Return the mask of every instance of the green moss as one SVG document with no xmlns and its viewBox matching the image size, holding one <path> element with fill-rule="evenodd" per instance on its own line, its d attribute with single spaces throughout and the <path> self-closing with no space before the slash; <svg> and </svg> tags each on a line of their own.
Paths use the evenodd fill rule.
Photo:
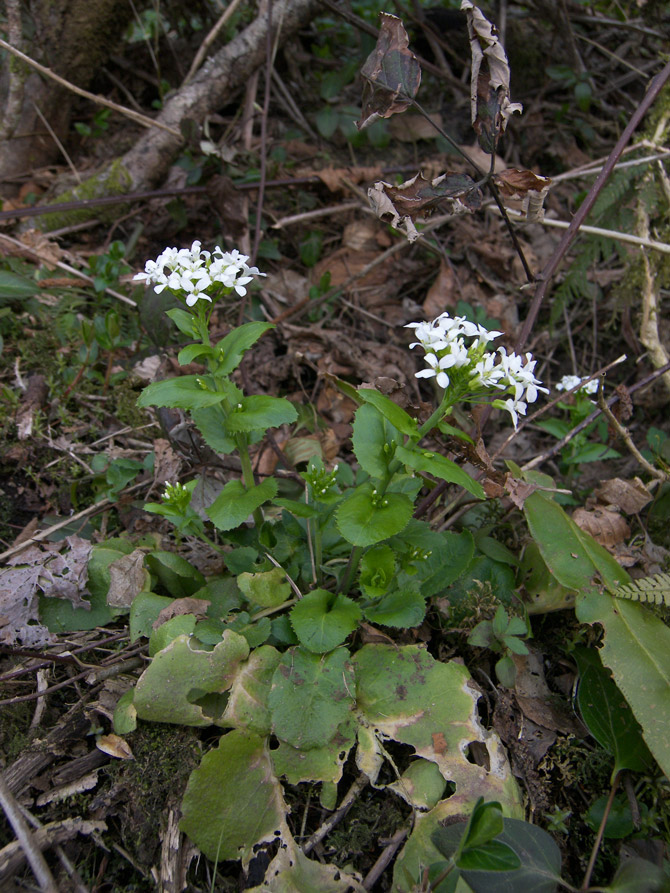
<svg viewBox="0 0 670 893">
<path fill-rule="evenodd" d="M 73 189 L 60 194 L 53 203 L 63 203 L 124 194 L 132 188 L 131 176 L 120 160 L 116 159 L 100 172 L 87 179 Z M 113 222 L 125 211 L 121 204 L 111 206 L 102 206 L 84 207 L 76 210 L 55 212 L 39 218 L 41 228 L 46 231 L 68 227 L 84 222 L 94 217 L 104 222 Z"/>
</svg>

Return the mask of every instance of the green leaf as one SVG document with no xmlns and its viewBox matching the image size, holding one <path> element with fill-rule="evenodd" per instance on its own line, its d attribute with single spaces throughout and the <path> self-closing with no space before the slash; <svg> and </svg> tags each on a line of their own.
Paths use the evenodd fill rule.
<svg viewBox="0 0 670 893">
<path fill-rule="evenodd" d="M 367 550 L 360 561 L 359 570 L 359 583 L 363 591 L 368 598 L 379 598 L 389 589 L 395 574 L 395 555 L 393 549 L 387 545 L 378 545 Z"/>
<path fill-rule="evenodd" d="M 373 484 L 368 482 L 358 487 L 340 503 L 336 511 L 336 521 L 339 531 L 347 541 L 356 546 L 370 546 L 398 533 L 403 529 L 411 518 L 413 507 L 411 500 L 403 494 L 388 493 L 381 499 L 377 497 Z"/>
<path fill-rule="evenodd" d="M 128 734 L 135 730 L 137 726 L 137 714 L 133 703 L 134 695 L 134 690 L 132 689 L 123 694 L 116 705 L 113 716 L 113 726 L 114 732 L 118 735 L 123 736 Z"/>
<path fill-rule="evenodd" d="M 491 841 L 503 831 L 503 818 L 501 804 L 496 801 L 484 802 L 484 798 L 480 797 L 475 806 L 468 821 L 467 826 L 462 838 L 461 849 L 475 848 Z"/>
<path fill-rule="evenodd" d="M 180 614 L 171 618 L 152 631 L 149 641 L 149 656 L 153 657 L 160 651 L 167 647 L 172 641 L 180 636 L 186 635 L 189 636 L 193 633 L 197 620 L 194 614 Z"/>
<path fill-rule="evenodd" d="M 214 357 L 214 349 L 210 346 L 198 343 L 188 345 L 180 351 L 177 358 L 180 365 L 186 365 L 201 357 L 210 358 Z"/>
<path fill-rule="evenodd" d="M 462 870 L 501 871 L 513 871 L 519 868 L 521 864 L 520 859 L 512 848 L 496 839 L 472 849 L 465 849 L 457 861 L 458 868 Z"/>
<path fill-rule="evenodd" d="M 267 740 L 254 733 L 234 729 L 221 738 L 217 747 L 205 754 L 199 767 L 191 774 L 183 799 L 180 827 L 208 858 L 216 862 L 241 859 L 244 866 L 252 859 L 256 845 L 277 840 L 275 832 L 287 833 L 285 822 L 286 807 L 283 801 L 281 787 L 273 774 Z"/>
<path fill-rule="evenodd" d="M 644 859 L 631 857 L 621 864 L 613 880 L 606 889 L 612 893 L 655 893 L 664 890 L 664 874 L 661 868 Z"/>
<path fill-rule="evenodd" d="M 347 649 L 338 649 L 324 655 L 314 654 L 299 646 L 290 649 L 284 654 L 274 674 L 268 702 L 270 708 L 275 736 L 293 746 L 303 750 L 323 746 L 334 738 L 341 723 L 346 720 L 354 706 L 355 689 L 353 669 Z"/>
<path fill-rule="evenodd" d="M 641 604 L 590 591 L 577 598 L 577 618 L 584 623 L 601 623 L 605 632 L 604 644 L 600 650 L 601 663 L 611 670 L 616 684 L 625 697 L 642 729 L 644 739 L 663 772 L 670 777 L 670 697 L 670 628 L 657 616 Z"/>
<path fill-rule="evenodd" d="M 191 416 L 207 445 L 218 454 L 225 455 L 232 453 L 236 448 L 236 443 L 234 438 L 227 428 L 227 417 L 223 407 L 219 404 L 191 411 Z"/>
<path fill-rule="evenodd" d="M 261 735 L 268 735 L 271 730 L 271 719 L 268 704 L 268 698 L 274 672 L 281 658 L 280 652 L 270 645 L 262 645 L 254 650 L 246 661 L 240 663 L 232 684 L 226 708 L 220 724 L 254 732 Z"/>
<path fill-rule="evenodd" d="M 5 270 L 0 270 L 0 302 L 5 303 L 10 301 L 23 299 L 31 297 L 36 294 L 39 290 L 38 284 L 33 280 L 13 273 Z"/>
<path fill-rule="evenodd" d="M 196 319 L 192 314 L 181 308 L 173 308 L 166 311 L 166 315 L 173 321 L 179 330 L 188 337 L 195 338 L 199 337 L 196 323 Z"/>
<path fill-rule="evenodd" d="M 509 655 L 505 655 L 498 660 L 495 665 L 495 669 L 496 675 L 501 684 L 507 688 L 513 688 L 516 680 L 516 667 L 513 660 Z"/>
<path fill-rule="evenodd" d="M 355 723 L 350 715 L 338 728 L 334 737 L 325 746 L 308 749 L 294 747 L 283 741 L 279 741 L 279 747 L 271 752 L 275 772 L 277 776 L 285 776 L 290 785 L 305 782 L 323 782 L 338 783 L 342 776 L 344 763 L 355 740 Z"/>
<path fill-rule="evenodd" d="M 291 597 L 291 585 L 287 582 L 285 572 L 280 568 L 275 567 L 268 571 L 256 573 L 243 573 L 237 576 L 237 584 L 240 590 L 249 602 L 264 608 L 276 607 Z"/>
<path fill-rule="evenodd" d="M 576 590 L 593 587 L 594 582 L 602 581 L 608 589 L 614 590 L 619 586 L 630 581 L 629 575 L 606 550 L 572 521 L 558 503 L 540 491 L 535 491 L 524 501 L 524 510 L 530 531 L 550 572 L 566 588 Z"/>
<path fill-rule="evenodd" d="M 328 652 L 342 644 L 349 634 L 355 630 L 362 616 L 361 608 L 352 600 L 341 594 L 335 596 L 324 589 L 316 589 L 303 597 L 292 609 L 290 613 L 291 624 L 301 644 L 310 651 L 320 654 Z"/>
<path fill-rule="evenodd" d="M 423 450 L 416 447 L 409 449 L 399 445 L 396 449 L 396 457 L 404 464 L 414 470 L 430 474 L 438 478 L 462 487 L 477 498 L 482 499 L 486 498 L 483 487 L 455 463 L 445 457 L 427 450 Z"/>
<path fill-rule="evenodd" d="M 412 761 L 400 778 L 387 786 L 413 807 L 423 810 L 432 809 L 443 797 L 446 787 L 446 781 L 436 764 L 428 760 L 419 758 Z"/>
<path fill-rule="evenodd" d="M 152 551 L 146 556 L 145 563 L 151 573 L 158 577 L 161 584 L 173 598 L 181 598 L 191 596 L 199 589 L 205 585 L 206 581 L 202 573 L 182 557 L 172 552 L 162 551 Z"/>
<path fill-rule="evenodd" d="M 227 418 L 228 429 L 233 432 L 250 432 L 256 430 L 262 430 L 294 422 L 297 417 L 297 412 L 291 403 L 284 398 L 259 395 L 242 398 Z"/>
<path fill-rule="evenodd" d="M 416 420 L 414 419 L 392 400 L 375 389 L 359 388 L 356 392 L 360 399 L 373 406 L 399 431 L 413 439 L 418 438 L 418 429 Z"/>
<path fill-rule="evenodd" d="M 207 726 L 217 721 L 218 717 L 206 715 L 202 707 L 192 701 L 194 691 L 205 693 L 220 693 L 228 690 L 232 683 L 239 663 L 249 656 L 249 647 L 244 637 L 228 630 L 223 633 L 223 640 L 210 651 L 199 650 L 193 646 L 189 636 L 183 635 L 176 638 L 163 650 L 157 653 L 138 681 L 135 690 L 134 703 L 139 719 L 156 722 L 166 722 L 192 726 Z"/>
<path fill-rule="evenodd" d="M 356 411 L 353 427 L 353 433 L 352 440 L 354 453 L 361 467 L 372 477 L 383 478 L 387 475 L 389 465 L 393 458 L 395 446 L 401 442 L 401 434 L 375 407 L 369 404 L 364 404 Z"/>
<path fill-rule="evenodd" d="M 216 345 L 215 350 L 220 359 L 217 372 L 221 374 L 228 374 L 237 368 L 245 352 L 266 332 L 275 327 L 272 323 L 261 322 L 250 322 L 234 329 L 220 341 Z"/>
<path fill-rule="evenodd" d="M 642 739 L 642 730 L 625 699 L 613 681 L 609 672 L 603 668 L 598 652 L 593 649 L 578 647 L 572 652 L 579 667 L 579 684 L 577 694 L 577 701 L 581 715 L 590 733 L 602 747 L 616 758 L 611 781 L 623 769 L 645 771 L 650 767 L 651 757 Z"/>
<path fill-rule="evenodd" d="M 498 871 L 464 870 L 461 875 L 475 893 L 518 893 L 525 890 L 535 893 L 555 893 L 560 878 L 561 860 L 560 850 L 550 835 L 539 827 L 517 819 L 504 818 L 504 830 L 495 840 L 508 846 L 516 853 L 522 865 L 515 871 Z"/>
<path fill-rule="evenodd" d="M 591 443 L 586 445 L 576 453 L 564 460 L 566 464 L 579 464 L 591 462 L 601 461 L 612 458 L 619 458 L 621 453 L 603 444 Z"/>
<path fill-rule="evenodd" d="M 266 478 L 262 483 L 249 489 L 245 488 L 241 481 L 235 479 L 226 484 L 215 501 L 206 510 L 207 514 L 219 530 L 224 531 L 234 529 L 244 522 L 251 514 L 265 502 L 275 496 L 277 491 L 277 483 L 274 478 Z"/>
<path fill-rule="evenodd" d="M 607 839 L 623 839 L 631 835 L 634 830 L 634 825 L 631 810 L 626 797 L 614 797 L 607 817 L 603 836 Z M 608 796 L 602 796 L 591 805 L 584 818 L 585 822 L 593 831 L 597 832 L 603 820 L 608 800 Z"/>
<path fill-rule="evenodd" d="M 214 382 L 211 376 L 205 376 L 189 375 L 152 383 L 143 390 L 136 403 L 140 407 L 154 406 L 165 407 L 177 407 L 191 410 L 203 408 L 220 403 L 224 398 L 224 393 L 216 390 Z"/>
<path fill-rule="evenodd" d="M 395 628 L 414 628 L 420 625 L 426 615 L 426 603 L 424 598 L 415 588 L 407 587 L 390 592 L 379 601 L 365 608 L 364 613 L 366 619 L 372 622 Z"/>
</svg>

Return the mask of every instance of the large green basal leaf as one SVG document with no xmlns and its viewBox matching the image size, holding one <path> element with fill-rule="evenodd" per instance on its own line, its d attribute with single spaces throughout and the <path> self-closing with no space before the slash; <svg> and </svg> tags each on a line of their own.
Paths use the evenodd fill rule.
<svg viewBox="0 0 670 893">
<path fill-rule="evenodd" d="M 336 511 L 336 523 L 341 534 L 352 545 L 363 547 L 373 545 L 398 533 L 404 528 L 411 518 L 413 507 L 411 500 L 404 494 L 387 492 L 383 498 L 378 497 L 372 483 L 368 482 L 358 487 L 340 503 Z"/>
<path fill-rule="evenodd" d="M 347 718 L 354 705 L 355 682 L 349 653 L 344 647 L 324 655 L 314 654 L 299 646 L 290 649 L 284 654 L 275 672 L 268 702 L 272 716 L 273 730 L 277 737 L 297 748 L 306 749 L 323 746 L 335 736 L 339 727 Z"/>
<path fill-rule="evenodd" d="M 208 858 L 216 862 L 241 859 L 245 867 L 253 856 L 255 845 L 284 837 L 288 832 L 285 822 L 286 807 L 283 801 L 281 786 L 273 774 L 267 739 L 253 733 L 240 730 L 233 730 L 221 738 L 217 747 L 205 754 L 199 767 L 191 774 L 183 799 L 180 827 Z"/>
<path fill-rule="evenodd" d="M 239 664 L 232 685 L 224 714 L 219 724 L 228 725 L 262 735 L 268 735 L 271 730 L 271 719 L 267 702 L 273 675 L 281 657 L 280 652 L 270 645 L 262 645 L 250 653 L 249 659 Z"/>
<path fill-rule="evenodd" d="M 581 715 L 589 731 L 602 747 L 615 757 L 612 781 L 621 769 L 644 771 L 651 766 L 651 757 L 641 737 L 642 730 L 625 699 L 613 681 L 609 672 L 602 665 L 598 651 L 592 648 L 580 647 L 573 651 L 579 670 L 579 684 L 577 692 L 577 701 Z"/>
<path fill-rule="evenodd" d="M 178 636 L 164 650 L 157 653 L 138 681 L 133 702 L 139 718 L 149 721 L 174 723 L 192 726 L 210 726 L 216 718 L 206 715 L 202 707 L 193 701 L 204 694 L 225 692 L 230 688 L 240 663 L 249 656 L 249 647 L 245 638 L 227 629 L 220 643 L 211 651 L 199 650 L 193 647 L 191 637 L 184 635 Z"/>
<path fill-rule="evenodd" d="M 611 670 L 616 684 L 625 697 L 642 729 L 644 739 L 663 772 L 670 778 L 670 628 L 649 609 L 638 603 L 612 597 L 592 590 L 577 597 L 577 616 L 582 623 L 601 623 L 605 631 L 604 643 L 600 651 L 601 662 Z"/>
<path fill-rule="evenodd" d="M 285 776 L 290 785 L 304 782 L 313 782 L 336 783 L 341 780 L 344 763 L 355 740 L 355 724 L 350 715 L 338 728 L 334 737 L 322 747 L 317 747 L 306 750 L 294 747 L 281 740 L 277 749 L 270 751 L 276 776 Z"/>
<path fill-rule="evenodd" d="M 566 589 L 579 590 L 601 583 L 612 591 L 630 580 L 629 576 L 613 557 L 588 534 L 579 528 L 558 503 L 542 492 L 536 491 L 525 499 L 524 510 L 530 531 L 550 572 Z"/>
<path fill-rule="evenodd" d="M 301 644 L 310 651 L 321 654 L 331 651 L 343 642 L 356 628 L 362 616 L 361 608 L 355 601 L 341 594 L 337 595 L 322 589 L 316 589 L 301 598 L 290 612 L 291 625 Z"/>
<path fill-rule="evenodd" d="M 334 866 L 310 859 L 304 855 L 294 841 L 290 840 L 285 844 L 281 844 L 277 855 L 267 868 L 264 883 L 251 889 L 247 893 L 366 893 L 365 888 L 360 884 L 359 879 Z"/>
</svg>

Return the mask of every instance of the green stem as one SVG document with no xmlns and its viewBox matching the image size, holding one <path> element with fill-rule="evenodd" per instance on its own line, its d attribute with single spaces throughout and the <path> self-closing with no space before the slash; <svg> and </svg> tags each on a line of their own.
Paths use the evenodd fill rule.
<svg viewBox="0 0 670 893">
<path fill-rule="evenodd" d="M 455 862 L 451 859 L 450 863 L 430 885 L 428 889 L 429 893 L 437 889 L 437 888 L 448 875 L 452 872 L 455 867 Z"/>
<path fill-rule="evenodd" d="M 346 593 L 349 591 L 353 577 L 358 565 L 363 552 L 363 547 L 354 546 L 351 551 L 344 578 L 340 590 L 341 592 Z"/>
</svg>

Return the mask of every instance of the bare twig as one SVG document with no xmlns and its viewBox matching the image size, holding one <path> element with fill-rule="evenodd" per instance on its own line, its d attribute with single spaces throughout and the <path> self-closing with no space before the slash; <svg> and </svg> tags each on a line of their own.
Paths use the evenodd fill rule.
<svg viewBox="0 0 670 893">
<path fill-rule="evenodd" d="M 0 804 L 25 854 L 42 893 L 58 893 L 58 889 L 52 874 L 40 849 L 36 844 L 15 798 L 9 788 L 1 772 L 0 774 Z"/>
<path fill-rule="evenodd" d="M 344 817 L 369 782 L 367 775 L 361 773 L 354 781 L 344 797 L 340 805 L 311 836 L 302 847 L 303 852 L 307 854 L 322 840 L 327 836 L 330 832 Z"/>
<path fill-rule="evenodd" d="M 605 807 L 599 828 L 594 841 L 589 861 L 580 890 L 584 891 L 588 890 L 591 877 L 608 818 L 611 810 L 618 785 L 619 779 L 621 773 L 617 772 L 613 782 L 611 788 Z"/>
<path fill-rule="evenodd" d="M 598 405 L 612 427 L 623 441 L 629 451 L 645 471 L 651 476 L 661 481 L 668 481 L 668 475 L 660 469 L 656 468 L 648 462 L 636 447 L 629 432 L 616 417 L 607 404 L 604 398 L 604 394 L 601 380 L 598 391 Z"/>
<path fill-rule="evenodd" d="M 241 0 L 231 0 L 220 17 L 208 33 L 199 48 L 196 54 L 189 70 L 182 84 L 182 87 L 187 84 L 199 69 L 210 47 L 216 39 L 219 33 L 240 4 Z"/>
<path fill-rule="evenodd" d="M 265 71 L 264 99 L 261 123 L 260 173 L 257 202 L 254 240 L 251 255 L 251 264 L 255 263 L 262 233 L 262 216 L 265 193 L 265 186 L 267 175 L 267 124 L 269 112 L 273 63 L 273 41 L 272 28 L 273 0 L 264 0 L 267 4 L 266 58 Z"/>
<path fill-rule="evenodd" d="M 527 341 L 547 292 L 550 282 L 582 226 L 632 135 L 670 77 L 670 61 L 652 81 L 647 92 L 640 105 L 631 118 L 586 197 L 574 217 L 551 258 L 546 265 L 539 277 L 539 283 L 515 348 L 520 353 Z"/>
<path fill-rule="evenodd" d="M 366 876 L 363 882 L 364 889 L 371 890 L 388 865 L 389 865 L 395 854 L 408 835 L 409 831 L 407 828 L 401 828 L 394 834 Z"/>
<path fill-rule="evenodd" d="M 115 103 L 99 95 L 93 94 L 78 87 L 55 73 L 50 69 L 42 65 L 1 39 L 0 46 L 47 77 L 55 81 L 76 94 L 115 111 L 148 128 L 153 127 L 164 130 L 181 139 L 181 134 L 172 128 L 124 106 Z"/>
<path fill-rule="evenodd" d="M 618 241 L 649 248 L 663 253 L 670 254 L 670 244 L 661 242 L 648 238 L 633 235 L 628 233 L 587 225 L 582 225 L 579 230 L 584 233 L 597 235 Z M 573 223 L 546 217 L 541 220 L 533 221 L 546 226 L 568 230 Z M 525 214 L 508 209 L 506 210 L 512 221 L 518 218 L 525 221 Z M 499 209 L 490 208 L 490 210 L 498 211 Z"/>
</svg>

